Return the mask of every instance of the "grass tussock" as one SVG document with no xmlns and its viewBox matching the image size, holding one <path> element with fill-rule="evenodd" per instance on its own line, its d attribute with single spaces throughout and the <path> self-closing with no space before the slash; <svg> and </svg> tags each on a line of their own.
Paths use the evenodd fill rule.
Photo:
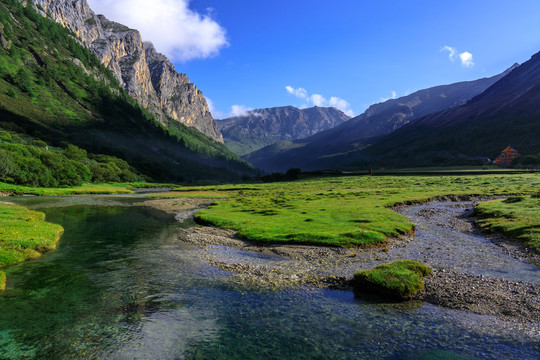
<svg viewBox="0 0 540 360">
<path fill-rule="evenodd" d="M 540 253 L 540 198 L 536 193 L 531 196 L 513 196 L 503 200 L 497 200 L 485 202 L 478 205 L 476 209 L 476 214 L 480 218 L 479 223 L 486 230 L 490 232 L 498 232 L 523 241 L 525 246 L 529 247 Z"/>
<path fill-rule="evenodd" d="M 254 243 L 291 244 L 301 244 L 346 247 L 364 247 L 383 243 L 390 237 L 395 237 L 415 231 L 413 224 L 389 208 L 398 204 L 422 202 L 438 196 L 482 195 L 487 196 L 518 194 L 523 195 L 532 194 L 534 188 L 540 186 L 540 176 L 535 174 L 508 175 L 438 176 L 395 176 L 325 177 L 300 181 L 278 183 L 176 188 L 174 194 L 158 196 L 191 197 L 210 197 L 218 199 L 213 205 L 195 215 L 197 223 L 236 230 L 239 236 Z"/>
<path fill-rule="evenodd" d="M 38 212 L 29 210 L 24 207 L 5 203 L 0 203 L 0 268 L 16 264 L 32 258 L 39 257 L 43 252 L 54 249 L 64 229 L 59 225 L 50 223 L 45 221 L 45 214 Z M 2 282 L 5 288 L 5 274 L 0 271 L 0 288 L 2 288 Z"/>
<path fill-rule="evenodd" d="M 373 292 L 401 300 L 411 299 L 424 288 L 423 277 L 431 273 L 431 269 L 426 265 L 416 261 L 408 260 L 401 260 L 386 264 L 379 265 L 371 270 L 360 271 L 355 274 L 353 282 L 355 289 L 359 291 Z"/>
</svg>

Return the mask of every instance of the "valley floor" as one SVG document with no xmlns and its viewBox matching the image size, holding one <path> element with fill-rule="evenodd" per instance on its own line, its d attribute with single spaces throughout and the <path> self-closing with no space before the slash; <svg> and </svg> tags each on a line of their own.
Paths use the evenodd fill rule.
<svg viewBox="0 0 540 360">
<path fill-rule="evenodd" d="M 237 238 L 236 231 L 205 226 L 193 227 L 180 230 L 178 240 L 205 250 L 201 253 L 202 260 L 216 268 L 234 274 L 229 280 L 247 286 L 276 289 L 298 286 L 310 286 L 340 288 L 348 288 L 351 275 L 359 269 L 368 269 L 378 264 L 407 258 L 424 262 L 434 268 L 434 274 L 425 278 L 425 290 L 417 298 L 440 306 L 493 316 L 523 324 L 533 330 L 540 322 L 540 279 L 537 274 L 540 263 L 540 255 L 509 239 L 497 238 L 497 245 L 478 232 L 470 216 L 470 210 L 478 201 L 456 202 L 431 203 L 399 208 L 400 212 L 412 217 L 417 227 L 416 235 L 390 239 L 385 245 L 367 248 L 347 248 L 298 245 L 258 245 Z M 152 200 L 138 204 L 167 211 L 183 219 L 182 214 L 192 214 L 195 210 L 213 202 L 209 199 L 184 198 L 180 199 Z"/>
</svg>

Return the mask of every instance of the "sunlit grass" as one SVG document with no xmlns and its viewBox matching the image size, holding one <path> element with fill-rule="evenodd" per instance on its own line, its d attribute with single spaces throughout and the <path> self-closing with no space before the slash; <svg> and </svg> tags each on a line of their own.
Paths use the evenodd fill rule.
<svg viewBox="0 0 540 360">
<path fill-rule="evenodd" d="M 476 212 L 480 219 L 479 222 L 484 229 L 493 232 L 499 232 L 523 241 L 525 245 L 532 248 L 540 253 L 540 195 L 538 195 L 523 197 L 521 196 L 511 197 L 505 200 L 497 200 L 485 202 L 481 204 L 477 207 Z"/>
<path fill-rule="evenodd" d="M 38 212 L 29 210 L 24 207 L 5 203 L 0 203 L 0 268 L 16 264 L 23 261 L 40 256 L 44 252 L 55 248 L 56 244 L 64 230 L 60 225 L 49 223 L 45 221 L 45 214 Z M 0 278 L 3 278 L 5 286 L 5 275 L 0 270 Z M 1 280 L 0 282 L 0 289 L 2 287 Z"/>
<path fill-rule="evenodd" d="M 199 223 L 237 230 L 240 237 L 258 243 L 310 244 L 332 246 L 363 246 L 384 243 L 387 238 L 414 231 L 414 225 L 405 218 L 389 208 L 397 204 L 422 202 L 438 196 L 530 194 L 540 187 L 540 176 L 535 174 L 514 175 L 434 176 L 369 176 L 325 178 L 282 183 L 239 185 L 229 185 L 191 188 L 176 188 L 174 197 L 223 197 L 207 209 L 196 214 L 195 218 Z"/>
<path fill-rule="evenodd" d="M 426 265 L 416 261 L 408 260 L 401 260 L 386 264 L 377 265 L 373 270 L 365 270 L 355 273 L 353 283 L 356 289 L 360 291 L 374 292 L 400 299 L 410 299 L 423 290 L 424 286 L 422 278 L 431 273 L 431 269 Z"/>
<path fill-rule="evenodd" d="M 156 184 L 143 182 L 121 183 L 93 184 L 85 184 L 81 186 L 54 188 L 31 187 L 9 184 L 0 182 L 0 192 L 11 195 L 25 195 L 48 196 L 74 195 L 81 194 L 126 194 L 133 193 L 133 188 L 160 187 L 170 187 L 170 185 L 162 184 Z"/>
</svg>

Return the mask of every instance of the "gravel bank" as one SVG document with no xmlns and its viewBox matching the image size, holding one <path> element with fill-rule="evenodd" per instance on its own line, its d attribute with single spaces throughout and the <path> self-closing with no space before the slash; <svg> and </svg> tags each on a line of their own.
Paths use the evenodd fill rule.
<svg viewBox="0 0 540 360">
<path fill-rule="evenodd" d="M 451 272 L 438 271 L 424 279 L 425 291 L 417 298 L 431 303 L 449 308 L 473 312 L 479 314 L 496 316 L 508 320 L 516 320 L 520 322 L 530 322 L 540 326 L 540 284 L 534 284 L 526 282 L 515 282 L 479 275 L 470 275 Z"/>
<path fill-rule="evenodd" d="M 205 250 L 199 252 L 201 260 L 214 267 L 232 274 L 230 280 L 241 284 L 277 288 L 296 286 L 307 286 L 347 288 L 353 273 L 360 269 L 369 269 L 379 264 L 401 259 L 409 259 L 421 261 L 431 266 L 435 273 L 425 278 L 425 290 L 416 298 L 441 306 L 528 324 L 527 326 L 540 327 L 540 286 L 539 255 L 529 251 L 517 242 L 498 236 L 489 236 L 489 240 L 477 228 L 471 215 L 475 204 L 486 198 L 476 198 L 457 202 L 448 201 L 401 207 L 396 210 L 413 221 L 417 227 L 416 235 L 391 240 L 383 247 L 364 249 L 349 249 L 308 246 L 275 245 L 263 246 L 255 245 L 236 238 L 234 231 L 208 227 L 196 227 L 179 230 L 179 240 Z M 159 208 L 181 218 L 197 209 L 209 205 L 213 199 L 191 199 L 152 200 L 137 204 Z"/>
</svg>

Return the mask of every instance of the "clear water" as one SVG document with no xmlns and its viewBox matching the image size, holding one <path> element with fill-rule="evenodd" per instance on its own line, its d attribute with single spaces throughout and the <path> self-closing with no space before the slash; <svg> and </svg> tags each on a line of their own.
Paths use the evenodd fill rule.
<svg viewBox="0 0 540 360">
<path fill-rule="evenodd" d="M 161 212 L 128 205 L 136 199 L 125 197 L 70 197 L 53 199 L 33 198 L 17 200 L 26 205 L 44 211 L 49 221 L 63 224 L 65 232 L 56 250 L 37 260 L 24 263 L 7 269 L 8 289 L 0 297 L 0 359 L 328 359 L 538 359 L 540 355 L 540 334 L 494 318 L 446 309 L 419 302 L 395 304 L 355 298 L 350 291 L 299 288 L 281 291 L 271 291 L 242 286 L 226 280 L 230 275 L 211 267 L 200 260 L 201 249 L 177 241 L 176 230 L 182 225 Z M 276 261 L 272 258 L 253 257 L 257 261 Z"/>
</svg>

